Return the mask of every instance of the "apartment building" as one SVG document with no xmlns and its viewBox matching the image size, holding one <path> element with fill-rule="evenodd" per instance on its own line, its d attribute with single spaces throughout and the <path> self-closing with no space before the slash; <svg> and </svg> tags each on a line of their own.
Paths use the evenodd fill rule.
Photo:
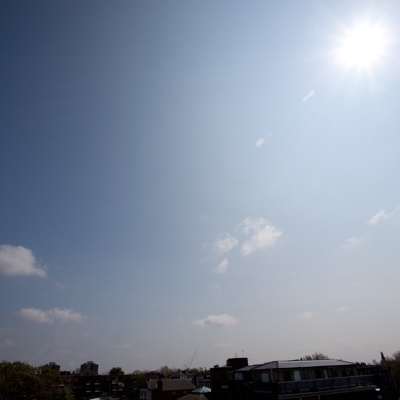
<svg viewBox="0 0 400 400">
<path fill-rule="evenodd" d="M 273 361 L 261 364 L 247 365 L 247 359 L 228 359 L 226 365 L 222 367 L 216 366 L 211 369 L 211 378 L 212 398 L 216 400 L 236 400 L 251 399 L 280 400 L 302 399 L 313 400 L 332 400 L 341 399 L 355 400 L 359 399 L 372 400 L 377 400 L 377 388 L 373 375 L 360 375 L 357 368 L 357 364 L 340 360 L 293 360 Z"/>
</svg>

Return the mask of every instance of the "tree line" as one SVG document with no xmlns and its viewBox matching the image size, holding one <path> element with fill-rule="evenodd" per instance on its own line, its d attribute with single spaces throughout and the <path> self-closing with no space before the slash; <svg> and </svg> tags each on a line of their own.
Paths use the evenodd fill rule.
<svg viewBox="0 0 400 400">
<path fill-rule="evenodd" d="M 14 362 L 2 361 L 0 364 L 0 400 L 17 400 L 21 399 L 30 400 L 73 400 L 73 395 L 71 391 L 63 387 L 59 372 L 47 366 L 33 367 L 26 363 L 18 361 Z"/>
</svg>

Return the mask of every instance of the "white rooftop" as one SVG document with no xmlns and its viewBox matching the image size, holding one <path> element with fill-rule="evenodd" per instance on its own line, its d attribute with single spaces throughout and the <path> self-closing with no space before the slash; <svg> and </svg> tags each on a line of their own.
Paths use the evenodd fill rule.
<svg viewBox="0 0 400 400">
<path fill-rule="evenodd" d="M 352 366 L 356 363 L 339 360 L 287 360 L 285 361 L 274 361 L 266 363 L 261 365 L 255 366 L 254 370 L 273 369 L 286 369 L 297 368 L 295 369 L 304 368 L 332 367 L 348 366 Z"/>
</svg>

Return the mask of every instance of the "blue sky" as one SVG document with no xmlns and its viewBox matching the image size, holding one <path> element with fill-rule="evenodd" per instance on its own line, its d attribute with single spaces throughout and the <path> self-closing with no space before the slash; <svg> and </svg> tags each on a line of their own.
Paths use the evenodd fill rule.
<svg viewBox="0 0 400 400">
<path fill-rule="evenodd" d="M 370 362 L 382 352 L 389 355 L 400 348 L 398 339 L 400 199 L 399 172 L 399 74 L 400 4 L 396 1 L 131 1 L 1 1 L 1 47 L 0 246 L 0 358 L 26 361 L 35 365 L 55 361 L 68 371 L 91 359 L 98 363 L 102 372 L 119 365 L 126 371 L 184 366 L 197 350 L 193 366 L 210 367 L 236 355 L 246 355 L 251 363 L 296 358 L 318 351 L 344 360 Z"/>
</svg>

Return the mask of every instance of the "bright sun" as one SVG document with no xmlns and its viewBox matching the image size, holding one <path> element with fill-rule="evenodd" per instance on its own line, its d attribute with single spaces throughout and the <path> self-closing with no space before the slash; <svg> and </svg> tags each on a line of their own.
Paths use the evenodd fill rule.
<svg viewBox="0 0 400 400">
<path fill-rule="evenodd" d="M 336 51 L 336 55 L 338 62 L 347 68 L 369 69 L 382 62 L 388 47 L 388 36 L 385 30 L 381 26 L 363 22 L 365 23 L 355 25 L 350 29 L 346 29 L 343 35 L 340 39 L 340 43 Z"/>
</svg>

